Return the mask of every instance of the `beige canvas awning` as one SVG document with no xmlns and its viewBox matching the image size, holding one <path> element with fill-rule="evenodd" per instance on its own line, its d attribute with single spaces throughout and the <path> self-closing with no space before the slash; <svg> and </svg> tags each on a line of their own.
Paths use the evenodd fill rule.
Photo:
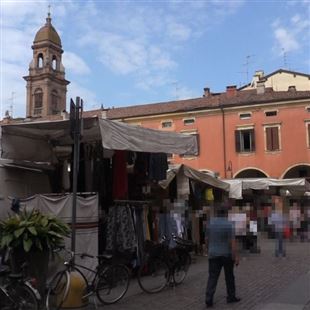
<svg viewBox="0 0 310 310">
<path fill-rule="evenodd" d="M 241 179 L 222 180 L 230 184 L 230 192 L 229 197 L 236 199 L 241 199 L 243 198 L 242 194 L 243 190 L 251 189 L 256 190 L 267 190 L 271 187 L 280 187 L 287 190 L 292 191 L 298 191 L 303 193 L 310 190 L 310 183 L 304 178 L 283 179 L 263 178 L 245 178 Z"/>
<path fill-rule="evenodd" d="M 194 136 L 171 132 L 167 132 L 129 125 L 118 121 L 94 118 L 83 119 L 83 125 L 82 142 L 102 141 L 103 148 L 117 150 L 127 150 L 143 152 L 160 153 L 187 154 L 197 154 L 197 142 Z M 73 143 L 70 134 L 70 123 L 68 119 L 62 121 L 32 122 L 10 125 L 4 125 L 0 127 L 0 148 L 1 158 L 39 162 L 53 162 L 55 159 L 55 147 L 59 146 L 70 145 Z"/>
<path fill-rule="evenodd" d="M 181 173 L 185 173 L 183 174 L 190 179 L 218 188 L 227 191 L 231 190 L 230 189 L 230 185 L 211 175 L 207 173 L 203 172 L 182 164 L 183 165 L 176 165 L 175 167 L 171 168 L 167 171 L 167 179 L 159 182 L 159 184 L 162 188 L 166 189 L 177 174 Z"/>
</svg>

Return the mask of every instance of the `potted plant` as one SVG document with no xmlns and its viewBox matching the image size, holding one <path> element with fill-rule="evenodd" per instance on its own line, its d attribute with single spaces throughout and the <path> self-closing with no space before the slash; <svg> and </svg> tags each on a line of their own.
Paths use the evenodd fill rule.
<svg viewBox="0 0 310 310">
<path fill-rule="evenodd" d="M 35 209 L 31 211 L 24 211 L 18 214 L 15 214 L 0 222 L 0 249 L 10 249 L 11 251 L 10 261 L 13 272 L 18 272 L 22 262 L 26 261 L 28 264 L 28 270 L 29 274 L 37 279 L 40 292 L 44 291 L 45 283 L 47 275 L 49 257 L 51 250 L 63 246 L 64 242 L 64 238 L 69 236 L 70 231 L 69 226 L 56 217 L 51 215 L 45 215 Z"/>
</svg>

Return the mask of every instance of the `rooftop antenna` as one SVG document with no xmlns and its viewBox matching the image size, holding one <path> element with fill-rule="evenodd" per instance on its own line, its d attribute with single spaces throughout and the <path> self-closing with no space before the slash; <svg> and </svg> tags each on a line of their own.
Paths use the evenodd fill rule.
<svg viewBox="0 0 310 310">
<path fill-rule="evenodd" d="M 249 65 L 253 62 L 250 62 L 250 59 L 254 56 L 256 55 L 251 54 L 253 55 L 248 55 L 246 56 L 246 60 L 244 64 L 242 65 L 245 66 L 246 79 L 246 83 L 250 82 L 249 81 Z"/>
<path fill-rule="evenodd" d="M 9 98 L 10 104 L 9 109 L 11 118 L 13 118 L 13 109 L 14 101 L 15 93 L 14 90 L 11 94 L 11 98 Z"/>
<path fill-rule="evenodd" d="M 283 58 L 283 64 L 284 68 L 287 68 L 288 67 L 287 60 L 287 53 L 284 48 L 282 48 Z"/>
<path fill-rule="evenodd" d="M 172 85 L 176 86 L 175 87 L 175 100 L 178 100 L 179 98 L 179 93 L 178 95 L 179 90 L 178 81 L 174 81 L 173 83 L 172 81 Z"/>
</svg>

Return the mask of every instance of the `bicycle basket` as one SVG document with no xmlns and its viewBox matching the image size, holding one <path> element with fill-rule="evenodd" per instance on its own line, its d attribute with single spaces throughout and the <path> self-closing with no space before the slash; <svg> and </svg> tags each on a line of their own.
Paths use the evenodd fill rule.
<svg viewBox="0 0 310 310">
<path fill-rule="evenodd" d="M 177 247 L 181 248 L 189 252 L 193 251 L 195 247 L 195 246 L 194 242 L 190 240 L 187 240 L 177 237 L 176 236 L 175 241 L 177 245 Z"/>
<path fill-rule="evenodd" d="M 155 244 L 153 241 L 147 240 L 144 243 L 144 249 L 145 253 L 147 253 L 152 257 L 159 257 L 163 255 L 164 249 L 164 245 L 162 244 Z"/>
</svg>

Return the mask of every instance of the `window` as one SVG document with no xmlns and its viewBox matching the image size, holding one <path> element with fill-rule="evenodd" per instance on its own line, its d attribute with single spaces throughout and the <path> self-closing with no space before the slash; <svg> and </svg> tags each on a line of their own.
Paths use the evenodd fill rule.
<svg viewBox="0 0 310 310">
<path fill-rule="evenodd" d="M 266 137 L 266 150 L 269 151 L 276 151 L 280 150 L 279 139 L 279 126 L 273 126 L 271 127 L 265 127 Z"/>
<path fill-rule="evenodd" d="M 162 128 L 168 128 L 172 127 L 172 121 L 163 121 L 162 124 Z"/>
<path fill-rule="evenodd" d="M 43 55 L 44 54 L 40 53 L 37 58 L 37 68 L 43 68 Z"/>
<path fill-rule="evenodd" d="M 277 111 L 266 111 L 265 114 L 266 117 L 276 116 L 277 115 Z"/>
<path fill-rule="evenodd" d="M 58 103 L 59 99 L 58 94 L 56 90 L 53 90 L 51 96 L 52 101 L 51 104 L 51 109 L 52 114 L 57 114 L 59 111 L 58 107 Z"/>
<path fill-rule="evenodd" d="M 41 88 L 37 88 L 34 93 L 34 114 L 37 115 L 41 114 L 42 113 L 43 97 L 43 92 Z"/>
<path fill-rule="evenodd" d="M 251 112 L 246 112 L 248 113 L 240 113 L 239 115 L 240 119 L 250 119 L 252 114 Z"/>
<path fill-rule="evenodd" d="M 55 70 L 57 69 L 57 59 L 55 55 L 53 55 L 52 62 L 52 69 Z"/>
<path fill-rule="evenodd" d="M 236 152 L 240 153 L 249 152 L 254 152 L 255 150 L 255 141 L 254 128 L 249 128 L 251 129 L 239 129 L 235 131 L 235 136 Z"/>
<path fill-rule="evenodd" d="M 188 119 L 183 119 L 183 123 L 186 127 L 186 125 L 191 125 L 195 123 L 195 118 L 186 118 Z"/>
<path fill-rule="evenodd" d="M 306 106 L 306 110 L 309 114 L 310 112 L 310 106 L 308 106 L 307 108 Z"/>
</svg>

